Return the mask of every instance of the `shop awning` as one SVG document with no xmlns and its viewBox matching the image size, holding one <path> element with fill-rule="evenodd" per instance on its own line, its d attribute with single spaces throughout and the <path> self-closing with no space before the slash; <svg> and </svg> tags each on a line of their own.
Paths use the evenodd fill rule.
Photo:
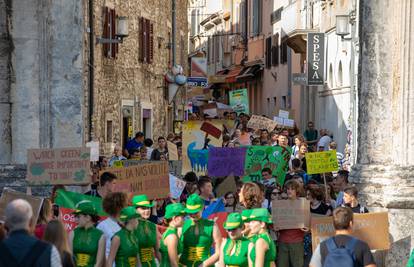
<svg viewBox="0 0 414 267">
<path fill-rule="evenodd" d="M 242 66 L 236 66 L 231 69 L 230 70 L 225 79 L 226 83 L 235 83 L 236 81 L 236 77 L 239 75 L 243 68 Z"/>
<path fill-rule="evenodd" d="M 247 67 L 246 67 L 242 70 L 238 76 L 236 76 L 237 81 L 240 81 L 252 79 L 261 71 L 263 70 L 262 65 L 259 64 L 251 66 Z"/>
</svg>

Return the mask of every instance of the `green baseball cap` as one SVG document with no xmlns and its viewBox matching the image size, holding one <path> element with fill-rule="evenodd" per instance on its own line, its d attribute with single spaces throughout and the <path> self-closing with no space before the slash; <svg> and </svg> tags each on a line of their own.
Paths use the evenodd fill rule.
<svg viewBox="0 0 414 267">
<path fill-rule="evenodd" d="M 175 204 L 170 204 L 166 206 L 166 209 L 164 218 L 166 219 L 170 219 L 176 216 L 180 216 L 185 215 L 185 208 L 183 204 L 179 203 L 173 203 Z"/>
<path fill-rule="evenodd" d="M 247 210 L 243 210 L 241 214 L 241 219 L 242 217 L 243 222 L 248 222 L 252 211 L 251 209 L 245 209 Z"/>
<path fill-rule="evenodd" d="M 120 219 L 121 221 L 125 222 L 131 219 L 135 218 L 139 218 L 141 216 L 136 212 L 136 208 L 132 206 L 127 206 L 129 207 L 126 207 L 121 210 Z"/>
<path fill-rule="evenodd" d="M 242 226 L 243 224 L 242 218 L 240 214 L 238 213 L 230 213 L 228 216 L 223 228 L 227 230 L 231 230 L 236 229 Z"/>
<path fill-rule="evenodd" d="M 132 204 L 136 206 L 137 207 L 148 207 L 150 208 L 154 206 L 155 205 L 151 202 L 149 200 L 147 196 L 148 195 L 137 195 L 132 198 Z"/>
<path fill-rule="evenodd" d="M 266 208 L 259 208 L 255 209 L 252 209 L 250 216 L 248 220 L 251 221 L 259 221 L 264 222 L 267 224 L 272 224 L 272 220 L 271 216 Z"/>
<path fill-rule="evenodd" d="M 186 205 L 185 212 L 189 214 L 194 214 L 199 212 L 203 210 L 204 206 L 204 202 L 199 195 L 195 194 L 193 194 L 189 196 L 186 202 Z"/>
<path fill-rule="evenodd" d="M 96 208 L 91 201 L 87 200 L 83 200 L 83 201 L 78 202 L 75 207 L 75 211 L 71 213 L 74 214 L 78 214 L 93 215 L 97 215 L 97 211 Z"/>
</svg>

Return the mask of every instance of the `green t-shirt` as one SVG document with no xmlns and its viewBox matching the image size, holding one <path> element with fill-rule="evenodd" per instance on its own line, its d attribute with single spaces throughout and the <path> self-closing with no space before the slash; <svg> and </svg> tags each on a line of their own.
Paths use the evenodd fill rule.
<svg viewBox="0 0 414 267">
<path fill-rule="evenodd" d="M 198 266 L 211 256 L 210 252 L 213 241 L 213 236 L 214 222 L 210 220 L 201 219 L 196 223 L 190 219 L 185 221 L 183 228 L 183 233 L 181 237 L 182 247 L 183 245 L 183 251 L 180 258 L 180 263 L 185 266 Z M 198 231 L 195 229 L 198 228 Z"/>
<path fill-rule="evenodd" d="M 134 233 L 139 243 L 139 255 L 142 267 L 156 266 L 155 258 L 155 254 L 154 254 L 157 241 L 157 232 L 156 225 L 148 220 L 139 220 L 138 226 Z"/>
<path fill-rule="evenodd" d="M 250 242 L 248 239 L 242 237 L 241 239 L 235 240 L 228 238 L 227 239 L 223 249 L 224 249 L 223 253 L 224 257 L 224 264 L 227 266 L 236 266 L 247 267 L 248 265 L 248 249 Z"/>
<path fill-rule="evenodd" d="M 307 129 L 306 131 L 305 129 L 304 136 L 305 140 L 308 141 L 317 140 L 318 136 L 318 131 L 316 130 L 311 130 Z"/>
<path fill-rule="evenodd" d="M 116 267 L 136 267 L 137 263 L 137 257 L 139 250 L 139 246 L 138 241 L 133 231 L 130 231 L 124 228 L 123 228 L 114 235 L 119 237 L 120 241 L 120 245 L 117 252 L 115 259 L 115 263 Z"/>
<path fill-rule="evenodd" d="M 255 244 L 259 239 L 263 239 L 268 245 L 269 249 L 266 251 L 265 256 L 264 266 L 262 267 L 270 267 L 271 263 L 275 262 L 276 258 L 276 247 L 268 232 L 267 232 L 256 235 L 251 241 Z M 255 266 L 256 253 L 255 248 L 257 246 L 254 246 L 250 253 L 250 258 L 253 262 L 253 266 Z"/>
<path fill-rule="evenodd" d="M 96 262 L 96 258 L 99 246 L 99 241 L 103 234 L 103 232 L 95 228 L 96 227 L 91 227 L 87 229 L 82 227 L 78 227 L 74 229 L 73 244 L 73 253 L 75 260 L 76 266 L 81 267 L 91 267 L 95 266 Z"/>
</svg>

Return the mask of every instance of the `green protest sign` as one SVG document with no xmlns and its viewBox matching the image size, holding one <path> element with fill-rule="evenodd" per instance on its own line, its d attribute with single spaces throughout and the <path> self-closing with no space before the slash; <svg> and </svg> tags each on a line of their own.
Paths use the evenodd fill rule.
<svg viewBox="0 0 414 267">
<path fill-rule="evenodd" d="M 285 148 L 278 146 L 249 146 L 246 152 L 245 169 L 245 175 L 243 178 L 243 182 L 254 181 L 260 181 L 262 178 L 261 173 L 264 168 L 269 168 L 272 170 L 272 174 L 277 180 L 280 185 L 284 185 L 285 176 L 288 169 L 288 164 L 291 154 L 289 148 Z"/>
<path fill-rule="evenodd" d="M 242 113 L 249 113 L 249 105 L 248 94 L 247 89 L 237 89 L 239 90 L 234 90 L 229 92 L 229 99 L 230 105 L 233 109 L 233 110 L 239 114 Z"/>
</svg>

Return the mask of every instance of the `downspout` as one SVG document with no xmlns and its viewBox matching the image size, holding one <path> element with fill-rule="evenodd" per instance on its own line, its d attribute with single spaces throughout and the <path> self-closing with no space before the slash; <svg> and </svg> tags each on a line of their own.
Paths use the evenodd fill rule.
<svg viewBox="0 0 414 267">
<path fill-rule="evenodd" d="M 94 109 L 93 110 L 94 100 L 94 23 L 93 12 L 94 2 L 93 0 L 89 0 L 89 55 L 89 90 L 88 117 L 88 129 L 89 129 L 88 133 L 88 137 L 89 141 L 92 141 L 92 121 Z"/>
</svg>

